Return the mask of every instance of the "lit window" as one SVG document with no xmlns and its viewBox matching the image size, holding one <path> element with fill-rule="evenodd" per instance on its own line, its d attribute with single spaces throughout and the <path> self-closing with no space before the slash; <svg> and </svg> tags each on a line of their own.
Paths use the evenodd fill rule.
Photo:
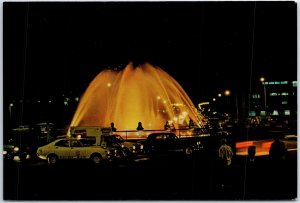
<svg viewBox="0 0 300 203">
<path fill-rule="evenodd" d="M 266 82 L 263 82 L 264 85 L 268 85 L 270 83 Z"/>
<path fill-rule="evenodd" d="M 288 101 L 282 101 L 282 104 L 288 104 Z"/>
<path fill-rule="evenodd" d="M 270 96 L 278 96 L 278 93 L 270 93 Z"/>
<path fill-rule="evenodd" d="M 281 81 L 281 84 L 288 84 L 288 81 Z"/>
<path fill-rule="evenodd" d="M 269 84 L 274 84 L 274 82 L 269 82 Z"/>
<path fill-rule="evenodd" d="M 275 81 L 275 84 L 280 84 L 280 82 L 279 81 Z"/>
<path fill-rule="evenodd" d="M 292 83 L 293 87 L 297 87 L 297 81 L 292 81 Z"/>
<path fill-rule="evenodd" d="M 256 112 L 254 111 L 249 111 L 249 116 L 256 116 Z"/>
<path fill-rule="evenodd" d="M 279 115 L 278 110 L 273 110 L 272 115 L 274 116 L 278 116 Z"/>
<path fill-rule="evenodd" d="M 290 94 L 287 92 L 282 92 L 281 95 L 284 96 L 288 96 Z"/>
<path fill-rule="evenodd" d="M 266 111 L 260 111 L 260 116 L 266 116 Z"/>
<path fill-rule="evenodd" d="M 290 115 L 290 110 L 284 110 L 284 115 Z"/>
</svg>

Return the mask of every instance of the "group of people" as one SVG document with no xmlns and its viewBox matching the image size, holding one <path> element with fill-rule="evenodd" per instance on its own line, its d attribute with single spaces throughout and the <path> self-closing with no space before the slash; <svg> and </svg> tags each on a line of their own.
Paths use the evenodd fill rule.
<svg viewBox="0 0 300 203">
<path fill-rule="evenodd" d="M 141 122 L 138 122 L 138 125 L 136 129 L 139 131 L 140 130 L 144 130 L 144 129 Z M 116 132 L 117 130 L 113 122 L 111 124 L 111 128 L 113 132 Z"/>
<path fill-rule="evenodd" d="M 221 144 L 218 150 L 218 155 L 221 173 L 221 180 L 222 184 L 228 184 L 230 181 L 231 172 L 232 159 L 234 155 L 234 153 L 231 146 L 227 144 L 227 140 L 228 139 L 225 138 L 221 139 Z M 284 142 L 280 140 L 278 136 L 274 136 L 273 139 L 274 139 L 270 147 L 269 154 L 270 161 L 275 164 L 279 164 L 286 159 L 287 151 L 286 147 Z M 256 148 L 255 146 L 249 146 L 248 149 L 248 156 L 249 164 L 253 163 L 255 162 Z"/>
</svg>

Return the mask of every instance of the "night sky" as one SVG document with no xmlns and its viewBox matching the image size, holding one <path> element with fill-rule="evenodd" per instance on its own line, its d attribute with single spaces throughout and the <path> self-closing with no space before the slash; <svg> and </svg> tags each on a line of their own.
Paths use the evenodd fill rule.
<svg viewBox="0 0 300 203">
<path fill-rule="evenodd" d="M 295 2 L 254 2 L 249 2 L 94 2 L 90 3 L 76 2 L 56 2 L 24 3 L 4 2 L 3 35 L 4 70 L 3 71 L 5 100 L 60 95 L 64 93 L 71 93 L 80 96 L 94 77 L 102 70 L 107 67 L 123 67 L 130 61 L 137 63 L 147 61 L 164 69 L 180 83 L 195 104 L 205 100 L 226 88 L 230 88 L 240 92 L 249 92 L 249 85 L 259 83 L 259 77 L 263 76 L 270 80 L 297 80 L 297 6 Z"/>
</svg>

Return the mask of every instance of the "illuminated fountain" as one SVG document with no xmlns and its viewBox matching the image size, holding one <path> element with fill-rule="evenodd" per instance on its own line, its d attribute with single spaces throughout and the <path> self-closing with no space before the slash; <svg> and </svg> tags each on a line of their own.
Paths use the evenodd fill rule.
<svg viewBox="0 0 300 203">
<path fill-rule="evenodd" d="M 145 130 L 162 130 L 166 121 L 178 128 L 187 127 L 191 119 L 197 126 L 201 127 L 201 117 L 188 96 L 178 82 L 160 68 L 147 63 L 134 67 L 131 62 L 122 71 L 116 71 L 108 69 L 100 72 L 90 84 L 81 99 L 70 126 L 109 126 L 113 121 L 118 131 L 136 130 L 138 122 L 142 122 L 143 126 Z"/>
</svg>

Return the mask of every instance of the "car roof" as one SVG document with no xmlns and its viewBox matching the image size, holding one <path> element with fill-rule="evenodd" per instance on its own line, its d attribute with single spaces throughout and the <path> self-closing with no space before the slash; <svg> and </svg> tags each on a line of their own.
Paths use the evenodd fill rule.
<svg viewBox="0 0 300 203">
<path fill-rule="evenodd" d="M 147 136 L 150 137 L 151 137 L 159 135 L 175 135 L 176 137 L 176 134 L 175 133 L 167 132 L 159 132 L 157 133 L 152 133 Z"/>
</svg>

